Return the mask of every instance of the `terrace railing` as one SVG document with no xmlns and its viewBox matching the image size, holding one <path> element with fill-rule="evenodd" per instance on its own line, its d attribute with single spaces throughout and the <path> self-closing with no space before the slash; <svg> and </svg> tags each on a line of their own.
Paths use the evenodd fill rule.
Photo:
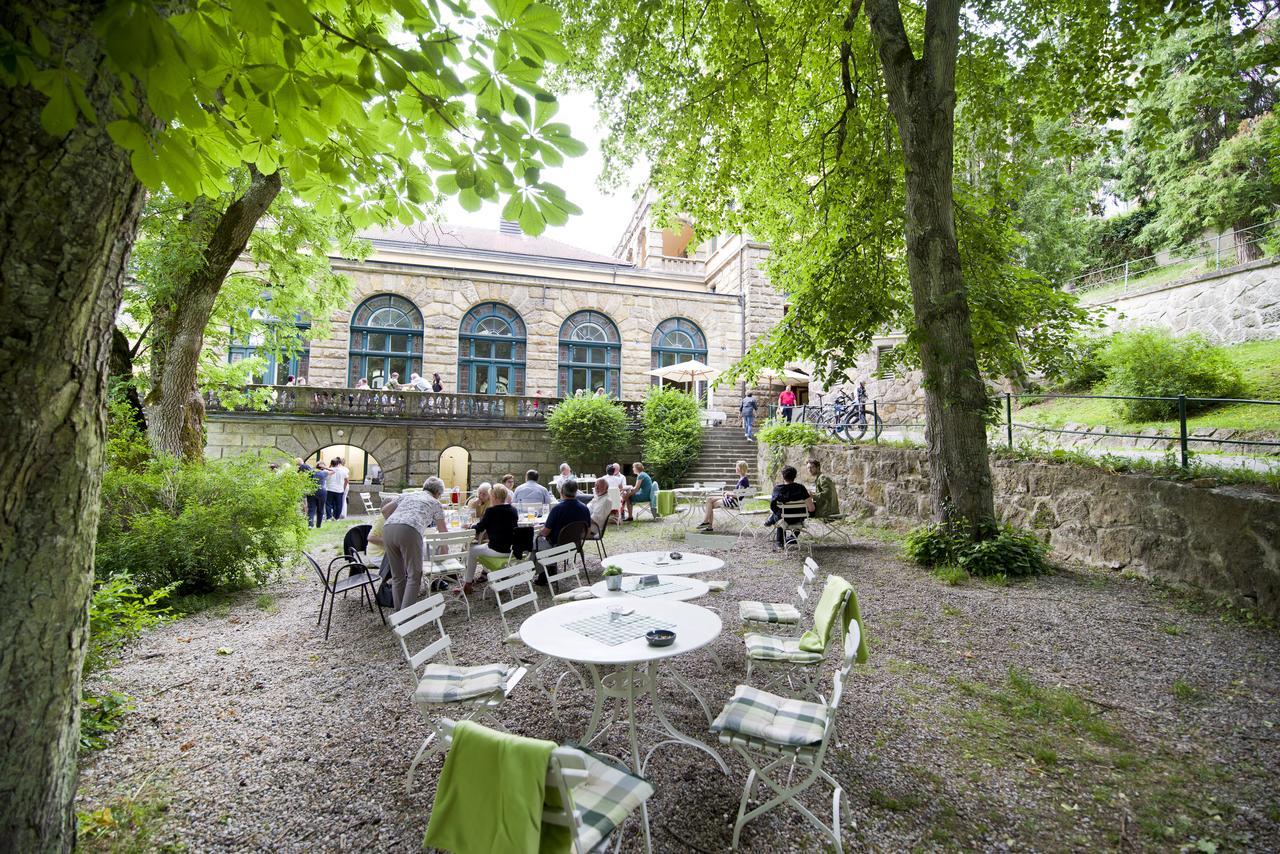
<svg viewBox="0 0 1280 854">
<path fill-rule="evenodd" d="M 489 395 L 378 389 L 330 388 L 314 386 L 248 386 L 246 392 L 227 396 L 237 402 L 227 406 L 216 391 L 206 392 L 204 401 L 207 411 L 266 415 L 366 417 L 400 419 L 409 421 L 504 422 L 542 422 L 561 398 Z M 622 401 L 629 420 L 639 421 L 643 406 L 640 402 Z"/>
</svg>

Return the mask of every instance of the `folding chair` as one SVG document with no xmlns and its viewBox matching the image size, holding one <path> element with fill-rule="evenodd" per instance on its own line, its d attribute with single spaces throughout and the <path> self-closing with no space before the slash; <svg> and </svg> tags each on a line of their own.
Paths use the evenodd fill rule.
<svg viewBox="0 0 1280 854">
<path fill-rule="evenodd" d="M 655 791 L 650 783 L 627 772 L 621 765 L 597 753 L 562 745 L 551 752 L 545 784 L 549 795 L 545 799 L 542 821 L 569 828 L 572 854 L 582 854 L 607 849 L 609 838 L 637 809 L 641 810 L 646 853 L 652 851 L 645 804 Z M 441 722 L 441 736 L 447 745 L 451 743 L 454 722 L 446 719 Z M 615 851 L 620 849 L 621 837 L 619 833 L 611 846 Z"/>
<path fill-rule="evenodd" d="M 776 523 L 784 528 L 783 547 L 784 553 L 789 552 L 790 548 L 801 546 L 800 533 L 805 532 L 805 524 L 809 517 L 806 500 L 794 502 L 779 502 L 778 507 L 781 519 Z M 812 545 L 807 539 L 802 543 L 811 556 L 812 552 Z"/>
<path fill-rule="evenodd" d="M 533 562 L 545 575 L 552 597 L 558 601 L 566 601 L 571 598 L 570 594 L 579 589 L 583 589 L 582 580 L 579 574 L 580 567 L 575 558 L 578 553 L 577 546 L 573 543 L 567 543 L 538 551 L 533 554 Z M 557 583 L 563 585 L 565 589 L 557 592 L 556 587 Z M 574 583 L 572 588 L 567 587 L 571 579 Z"/>
<path fill-rule="evenodd" d="M 580 672 L 570 665 L 569 671 L 559 677 L 553 688 L 547 688 L 543 681 L 544 671 L 554 660 L 535 651 L 525 645 L 519 636 L 518 625 L 514 630 L 506 615 L 525 606 L 530 606 L 534 612 L 538 612 L 537 594 L 533 586 L 536 568 L 532 561 L 525 561 L 493 572 L 490 576 L 488 589 L 493 592 L 504 630 L 503 643 L 514 648 L 521 662 L 528 670 L 528 675 L 534 678 L 535 684 L 547 698 L 554 715 L 559 718 L 557 693 L 561 682 L 570 672 L 576 676 L 585 691 L 588 687 Z"/>
<path fill-rule="evenodd" d="M 359 493 L 366 514 L 373 514 L 377 508 L 376 508 L 372 501 L 370 493 Z"/>
<path fill-rule="evenodd" d="M 648 505 L 642 504 L 638 506 L 633 504 L 631 509 L 633 521 L 638 521 L 636 514 L 638 510 L 648 509 L 652 517 L 655 521 L 660 519 L 658 508 L 658 497 L 660 490 L 659 483 L 655 480 L 651 483 L 650 498 Z"/>
<path fill-rule="evenodd" d="M 836 537 L 843 541 L 843 545 L 852 545 L 853 539 L 848 532 L 840 524 L 849 520 L 846 514 L 842 513 L 823 517 L 811 516 L 808 521 L 811 525 L 815 523 L 821 527 L 814 542 L 816 544 L 824 544 L 828 537 Z"/>
<path fill-rule="evenodd" d="M 711 726 L 720 743 L 733 748 L 751 768 L 746 780 L 734 828 L 732 847 L 737 848 L 743 827 L 750 821 L 782 805 L 792 806 L 831 843 L 838 854 L 843 851 L 840 829 L 840 809 L 843 792 L 841 784 L 822 768 L 827 749 L 834 736 L 835 720 L 845 684 L 849 678 L 860 640 L 860 625 L 854 621 L 844 639 L 843 662 L 835 674 L 830 700 L 815 702 L 786 698 L 741 684 Z M 820 779 L 832 787 L 832 820 L 829 826 L 799 801 L 799 796 Z M 761 781 L 772 791 L 769 798 L 748 812 L 747 807 Z M 771 776 L 784 771 L 785 777 Z"/>
<path fill-rule="evenodd" d="M 593 534 L 588 529 L 588 533 L 584 538 L 584 542 L 595 542 L 599 558 L 602 563 L 607 556 L 607 551 L 603 545 L 603 541 L 605 534 L 612 519 L 612 512 L 606 514 L 604 524 L 597 532 Z"/>
<path fill-rule="evenodd" d="M 304 556 L 321 580 L 323 587 L 321 606 L 317 621 L 317 626 L 324 616 L 326 599 L 329 605 L 329 613 L 326 629 L 325 639 L 329 639 L 334 604 L 338 593 L 345 593 L 354 589 L 359 589 L 364 600 L 371 610 L 376 604 L 381 621 L 386 624 L 386 619 L 376 599 L 376 588 L 379 578 L 377 574 L 361 564 L 348 561 L 336 565 L 332 562 L 327 573 L 309 553 L 303 552 Z M 351 567 L 351 572 L 344 578 L 339 578 L 342 570 Z"/>
<path fill-rule="evenodd" d="M 740 619 L 749 626 L 753 625 L 774 627 L 783 626 L 793 627 L 798 626 L 802 618 L 801 608 L 805 606 L 809 596 L 807 586 L 815 580 L 819 568 L 811 556 L 805 559 L 802 580 L 797 589 L 798 604 L 767 602 L 748 600 L 740 601 Z"/>
<path fill-rule="evenodd" d="M 469 621 L 470 608 L 463 581 L 466 551 L 475 541 L 475 532 L 468 530 L 443 533 L 432 531 L 424 534 L 424 584 L 432 593 L 439 582 L 446 585 L 445 593 L 463 605 Z"/>
<path fill-rule="evenodd" d="M 778 675 L 786 675 L 792 690 L 817 694 L 817 682 L 822 664 L 826 657 L 827 647 L 820 652 L 811 652 L 800 648 L 800 637 L 747 633 L 744 638 L 747 655 L 747 678 L 751 678 L 754 670 L 763 671 L 767 682 L 772 681 Z M 850 594 L 846 591 L 838 603 L 836 614 L 841 614 L 848 603 Z M 800 688 L 791 682 L 792 677 L 798 677 Z"/>
<path fill-rule="evenodd" d="M 408 772 L 405 792 L 411 792 L 414 773 L 419 761 L 443 747 L 439 742 L 428 754 L 428 750 L 440 732 L 432 718 L 433 711 L 446 712 L 470 721 L 492 716 L 527 672 L 526 668 L 500 663 L 466 667 L 455 666 L 451 647 L 452 643 L 441 622 L 446 605 L 443 594 L 438 593 L 393 613 L 391 623 L 412 673 L 413 701 L 431 731 L 416 754 Z M 413 653 L 407 638 L 415 632 L 433 627 L 438 637 Z M 432 662 L 442 651 L 446 654 L 448 665 Z"/>
<path fill-rule="evenodd" d="M 587 537 L 590 525 L 590 521 L 576 521 L 564 525 L 559 532 L 555 545 L 574 544 L 583 570 L 589 580 L 585 558 L 584 543 Z"/>
</svg>

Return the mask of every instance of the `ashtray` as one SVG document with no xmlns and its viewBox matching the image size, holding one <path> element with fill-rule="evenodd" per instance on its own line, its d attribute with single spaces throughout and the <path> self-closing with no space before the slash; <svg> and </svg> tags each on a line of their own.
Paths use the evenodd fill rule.
<svg viewBox="0 0 1280 854">
<path fill-rule="evenodd" d="M 673 560 L 681 560 L 683 557 L 682 553 L 677 551 L 672 551 L 669 556 Z"/>
<path fill-rule="evenodd" d="M 655 647 L 663 647 L 671 645 L 674 642 L 676 635 L 674 631 L 667 629 L 656 629 L 648 631 L 645 636 L 648 644 Z"/>
</svg>

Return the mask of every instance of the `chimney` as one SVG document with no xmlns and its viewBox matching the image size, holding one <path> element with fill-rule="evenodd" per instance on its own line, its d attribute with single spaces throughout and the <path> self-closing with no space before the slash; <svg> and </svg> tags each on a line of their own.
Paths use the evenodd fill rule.
<svg viewBox="0 0 1280 854">
<path fill-rule="evenodd" d="M 500 234 L 519 236 L 523 234 L 522 229 L 518 222 L 500 218 L 499 229 Z"/>
</svg>

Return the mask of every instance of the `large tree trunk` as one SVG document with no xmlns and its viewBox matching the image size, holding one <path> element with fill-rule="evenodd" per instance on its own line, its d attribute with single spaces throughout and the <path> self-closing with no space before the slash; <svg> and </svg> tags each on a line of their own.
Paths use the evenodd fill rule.
<svg viewBox="0 0 1280 854">
<path fill-rule="evenodd" d="M 0 286 L 0 572 L 0 851 L 70 851 L 75 839 L 73 806 L 78 738 L 80 677 L 87 632 L 87 615 L 105 436 L 105 400 L 113 320 L 121 300 L 123 273 L 144 196 L 124 152 L 111 142 L 103 126 L 78 125 L 63 138 L 52 138 L 40 127 L 39 114 L 47 99 L 28 87 L 0 88 Z M 88 81 L 88 97 L 103 122 L 110 114 L 111 78 L 97 76 L 101 52 L 90 23 L 105 3 L 24 3 L 53 41 L 53 55 L 65 57 L 68 67 Z M 16 5 L 0 7 L 0 24 L 9 34 L 26 32 Z"/>
<path fill-rule="evenodd" d="M 244 194 L 219 213 L 211 200 L 201 199 L 191 206 L 190 217 L 209 222 L 209 237 L 203 252 L 204 263 L 185 280 L 176 284 L 171 304 L 155 307 L 151 360 L 152 386 L 147 398 L 147 420 L 150 443 L 156 451 L 191 460 L 202 458 L 204 445 L 203 427 L 204 406 L 197 389 L 197 371 L 206 328 L 224 280 L 245 247 L 255 227 L 281 189 L 280 172 L 265 175 L 250 166 L 251 182 Z"/>
<path fill-rule="evenodd" d="M 906 242 L 909 277 L 924 380 L 927 435 L 936 516 L 948 521 L 966 520 L 982 532 L 995 518 L 984 416 L 988 403 L 974 348 L 967 297 L 961 269 L 953 206 L 954 78 L 959 29 L 959 0 L 928 0 L 923 56 L 916 60 L 903 24 L 897 0 L 867 0 L 866 7 L 884 72 L 890 104 L 904 151 L 906 202 Z"/>
<path fill-rule="evenodd" d="M 125 401 L 129 408 L 133 422 L 142 432 L 146 430 L 145 414 L 134 378 L 133 350 L 124 332 L 117 326 L 113 327 L 109 371 L 112 380 L 123 385 Z"/>
<path fill-rule="evenodd" d="M 1260 238 L 1262 236 L 1254 227 L 1258 223 L 1251 217 L 1247 217 L 1237 220 L 1233 225 L 1233 239 L 1236 250 L 1238 265 L 1259 259 L 1264 255 Z"/>
</svg>

